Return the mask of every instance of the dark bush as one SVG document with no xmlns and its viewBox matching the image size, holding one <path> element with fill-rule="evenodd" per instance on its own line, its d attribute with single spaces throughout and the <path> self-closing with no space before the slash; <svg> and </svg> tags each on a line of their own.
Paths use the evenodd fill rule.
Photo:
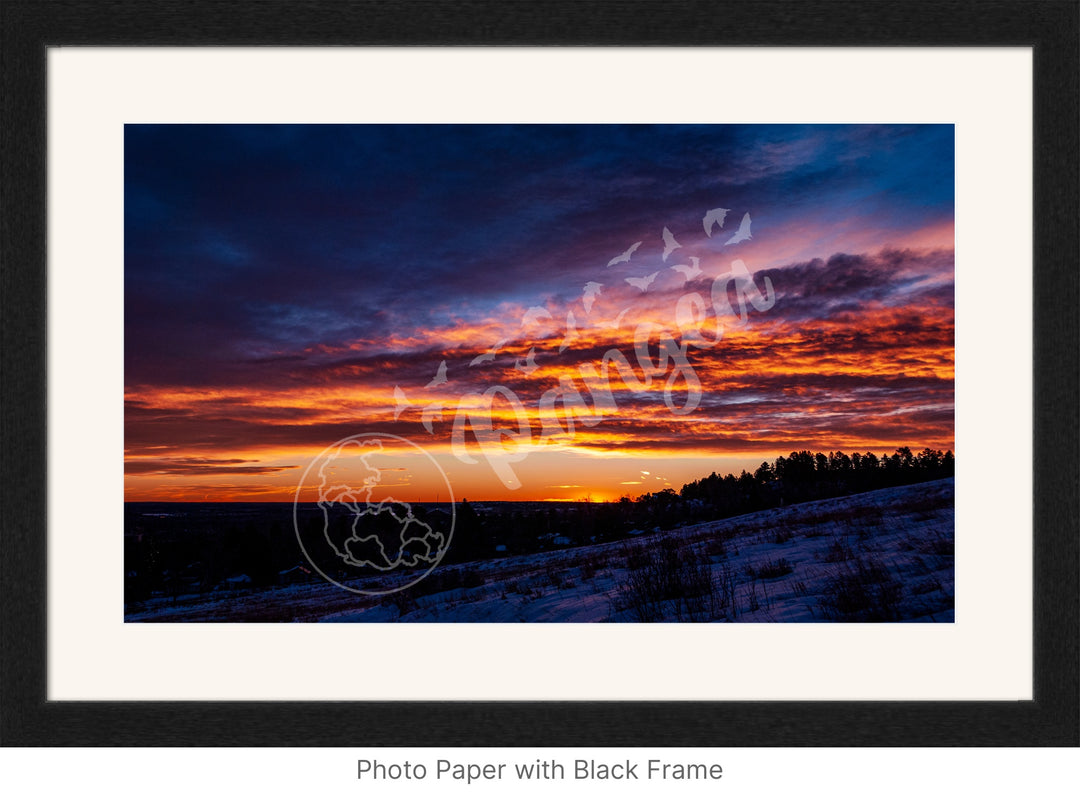
<svg viewBox="0 0 1080 802">
<path fill-rule="evenodd" d="M 767 561 L 755 567 L 751 567 L 749 573 L 758 579 L 772 579 L 784 576 L 790 574 L 794 571 L 794 566 L 785 558 L 780 558 L 775 561 Z"/>
<path fill-rule="evenodd" d="M 883 563 L 872 559 L 858 559 L 845 565 L 827 580 L 825 593 L 822 599 L 822 612 L 824 617 L 831 620 L 854 622 L 886 622 L 898 620 L 903 587 L 892 575 Z"/>
</svg>

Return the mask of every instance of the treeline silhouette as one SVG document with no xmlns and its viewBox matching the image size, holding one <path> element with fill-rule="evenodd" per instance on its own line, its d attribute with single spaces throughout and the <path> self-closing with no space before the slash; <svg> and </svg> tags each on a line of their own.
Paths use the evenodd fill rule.
<svg viewBox="0 0 1080 802">
<path fill-rule="evenodd" d="M 608 503 L 579 502 L 543 505 L 499 505 L 480 512 L 466 501 L 459 510 L 454 539 L 447 560 L 461 562 L 503 554 L 519 554 L 617 540 L 700 521 L 715 520 L 791 504 L 940 479 L 954 475 L 954 454 L 926 448 L 917 454 L 905 445 L 890 454 L 857 453 L 797 451 L 761 464 L 753 473 L 743 470 L 740 475 L 715 473 L 684 485 L 678 493 L 672 488 Z"/>
<path fill-rule="evenodd" d="M 877 457 L 873 452 L 848 454 L 840 451 L 825 453 L 805 451 L 792 452 L 788 457 L 779 456 L 773 463 L 763 462 L 752 475 L 745 470 L 737 477 L 730 473 L 722 477 L 715 474 L 685 485 L 678 495 L 680 500 L 710 515 L 726 517 L 788 504 L 834 497 L 954 476 L 954 457 L 951 450 L 945 452 L 926 448 L 916 455 L 908 446 L 895 449 L 894 454 Z M 639 503 L 663 504 L 668 491 L 663 491 L 639 499 Z"/>
</svg>

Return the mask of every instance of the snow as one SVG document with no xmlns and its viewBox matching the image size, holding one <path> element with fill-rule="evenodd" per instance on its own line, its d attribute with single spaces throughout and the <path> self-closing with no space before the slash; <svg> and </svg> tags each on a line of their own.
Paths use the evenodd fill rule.
<svg viewBox="0 0 1080 802">
<path fill-rule="evenodd" d="M 663 533 L 644 534 L 623 541 L 442 566 L 406 590 L 378 597 L 353 595 L 325 581 L 305 582 L 263 590 L 232 589 L 196 596 L 152 600 L 126 611 L 126 621 L 502 622 L 551 622 L 720 621 L 745 622 L 876 621 L 948 622 L 954 620 L 953 479 L 798 504 L 713 522 L 688 525 Z M 478 587 L 453 586 L 466 572 L 483 580 Z M 384 579 L 401 585 L 403 573 Z"/>
</svg>

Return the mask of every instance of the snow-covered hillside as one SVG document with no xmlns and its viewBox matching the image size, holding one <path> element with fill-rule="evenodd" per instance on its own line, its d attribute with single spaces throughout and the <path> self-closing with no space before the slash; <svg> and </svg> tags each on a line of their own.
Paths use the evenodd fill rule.
<svg viewBox="0 0 1080 802">
<path fill-rule="evenodd" d="M 414 586 L 382 597 L 357 596 L 321 580 L 260 591 L 232 590 L 198 596 L 151 600 L 125 615 L 127 621 L 537 622 L 672 622 L 953 621 L 954 612 L 954 480 L 942 480 L 784 507 L 715 522 L 697 524 L 614 543 L 440 567 Z M 400 573 L 392 581 L 403 585 Z"/>
</svg>

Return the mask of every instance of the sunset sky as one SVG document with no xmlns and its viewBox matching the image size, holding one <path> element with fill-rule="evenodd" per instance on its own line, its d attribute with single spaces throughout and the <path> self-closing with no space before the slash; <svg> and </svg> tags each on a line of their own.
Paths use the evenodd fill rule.
<svg viewBox="0 0 1080 802">
<path fill-rule="evenodd" d="M 446 473 L 457 499 L 610 499 L 673 487 L 713 472 L 738 472 L 797 449 L 890 452 L 898 446 L 953 448 L 954 134 L 952 126 L 359 125 L 355 126 L 127 125 L 125 138 L 125 456 L 127 500 L 291 501 L 307 464 L 341 438 L 372 431 L 405 437 L 428 452 Z M 438 485 L 423 457 L 387 441 L 384 483 L 402 500 L 430 499 Z M 657 363 L 662 342 L 685 352 L 685 370 L 669 382 L 673 365 L 643 373 L 634 334 Z M 718 278 L 745 265 L 755 284 L 742 321 L 736 285 Z M 707 211 L 730 209 L 710 238 L 702 221 Z M 700 400 L 689 404 L 687 375 L 701 386 Z M 748 213 L 751 238 L 732 241 Z M 679 245 L 665 257 L 665 227 Z M 591 418 L 605 388 L 610 403 Z M 637 378 L 619 372 L 615 351 Z"/>
</svg>

